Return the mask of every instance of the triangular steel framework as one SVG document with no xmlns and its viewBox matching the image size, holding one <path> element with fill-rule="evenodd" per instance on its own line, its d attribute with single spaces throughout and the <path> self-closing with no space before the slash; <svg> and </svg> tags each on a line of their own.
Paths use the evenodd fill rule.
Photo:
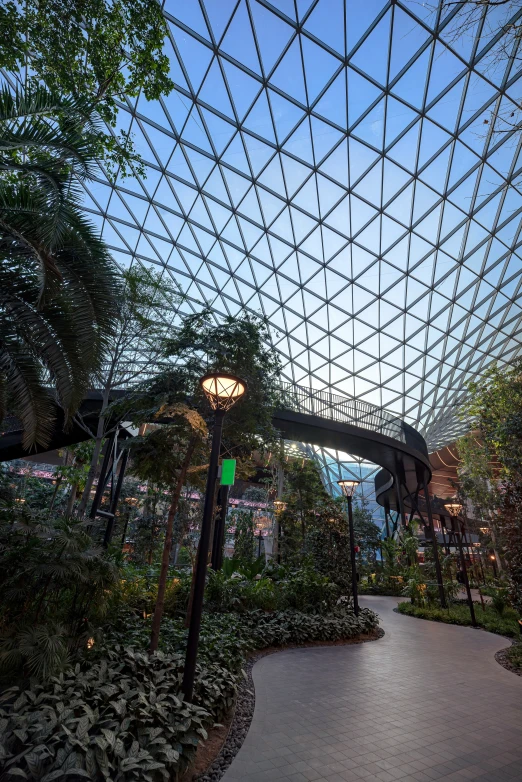
<svg viewBox="0 0 522 782">
<path fill-rule="evenodd" d="M 473 27 L 459 35 L 460 4 L 426 7 L 414 0 L 360 2 L 356 0 L 172 0 L 163 4 L 169 32 L 167 46 L 175 88 L 168 97 L 148 103 L 144 97 L 122 103 L 117 126 L 131 132 L 148 174 L 110 182 L 104 174 L 86 188 L 86 205 L 121 266 L 154 264 L 179 283 L 186 299 L 172 306 L 173 315 L 209 304 L 215 312 L 234 315 L 244 309 L 264 315 L 273 327 L 272 343 L 283 359 L 285 377 L 294 383 L 353 397 L 386 408 L 420 429 L 433 450 L 453 440 L 463 428 L 454 411 L 469 381 L 494 362 L 510 362 L 520 351 L 522 244 L 522 136 L 519 131 L 520 59 L 515 50 L 500 58 L 501 37 L 492 3 Z"/>
</svg>

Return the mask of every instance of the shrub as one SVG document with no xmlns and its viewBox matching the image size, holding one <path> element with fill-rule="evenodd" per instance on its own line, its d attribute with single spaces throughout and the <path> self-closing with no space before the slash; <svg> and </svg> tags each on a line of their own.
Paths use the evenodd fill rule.
<svg viewBox="0 0 522 782">
<path fill-rule="evenodd" d="M 13 687 L 2 695 L 0 714 L 3 738 L 4 756 L 1 765 L 7 778 L 15 777 L 46 782 L 56 779 L 73 778 L 132 780 L 168 780 L 173 772 L 186 767 L 200 738 L 207 738 L 203 723 L 209 722 L 209 713 L 197 705 L 184 703 L 177 695 L 183 663 L 182 657 L 158 655 L 151 658 L 142 653 L 126 650 L 82 669 L 79 664 L 54 678 L 47 687 L 34 683 L 24 693 Z"/>
<path fill-rule="evenodd" d="M 468 604 L 454 604 L 448 610 L 435 607 L 417 606 L 403 601 L 397 608 L 400 613 L 425 619 L 464 626 L 471 626 L 471 619 Z M 494 633 L 510 637 L 516 637 L 519 631 L 516 611 L 507 608 L 502 618 L 491 606 L 486 606 L 484 612 L 479 604 L 475 604 L 475 612 L 477 624 L 488 631 Z"/>
<path fill-rule="evenodd" d="M 0 723 L 5 754 L 0 765 L 6 779 L 18 777 L 44 782 L 64 778 L 114 779 L 119 782 L 167 780 L 186 768 L 200 739 L 206 737 L 206 728 L 224 716 L 232 707 L 246 651 L 316 641 L 335 641 L 370 632 L 377 626 L 377 615 L 363 608 L 357 618 L 351 609 L 339 607 L 327 614 L 309 614 L 291 609 L 271 613 L 261 610 L 203 615 L 193 704 L 185 704 L 179 694 L 187 633 L 181 621 L 165 618 L 161 638 L 163 651 L 150 658 L 145 652 L 150 638 L 150 622 L 127 608 L 111 618 L 102 643 L 96 643 L 80 663 L 44 685 L 33 682 L 22 693 L 17 687 L 7 690 L 0 702 Z"/>
</svg>

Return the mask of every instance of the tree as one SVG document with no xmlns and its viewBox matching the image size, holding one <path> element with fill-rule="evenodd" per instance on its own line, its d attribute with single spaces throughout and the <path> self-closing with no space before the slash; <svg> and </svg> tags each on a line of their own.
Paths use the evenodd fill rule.
<svg viewBox="0 0 522 782">
<path fill-rule="evenodd" d="M 67 425 L 75 413 L 88 387 L 93 372 L 99 369 L 112 334 L 114 310 L 119 291 L 116 268 L 102 241 L 80 211 L 78 183 L 92 177 L 97 148 L 94 140 L 99 130 L 99 119 L 84 101 L 64 98 L 41 87 L 11 94 L 5 87 L 0 92 L 0 421 L 7 406 L 21 418 L 24 431 L 24 447 L 28 449 L 36 443 L 44 446 L 49 442 L 55 421 L 55 406 L 47 388 L 50 379 Z"/>
<path fill-rule="evenodd" d="M 464 498 L 469 498 L 477 515 L 486 510 L 491 529 L 501 545 L 513 603 L 518 610 L 522 610 L 522 376 L 522 360 L 518 359 L 509 368 L 492 367 L 479 381 L 470 383 L 468 387 L 469 393 L 461 412 L 464 418 L 473 420 L 476 428 L 476 439 L 480 444 L 479 448 L 470 447 L 469 438 L 460 444 L 462 462 L 459 468 L 460 491 Z"/>
<path fill-rule="evenodd" d="M 151 654 L 157 649 L 167 575 L 172 545 L 173 524 L 183 486 L 189 472 L 192 483 L 198 473 L 202 480 L 208 467 L 205 459 L 201 465 L 205 444 L 206 423 L 212 420 L 213 414 L 199 385 L 199 379 L 210 370 L 239 374 L 248 383 L 248 394 L 226 416 L 223 431 L 224 451 L 244 460 L 272 442 L 277 434 L 272 425 L 272 417 L 277 398 L 277 384 L 281 365 L 268 346 L 268 329 L 264 322 L 245 314 L 237 318 L 226 318 L 216 321 L 208 310 L 186 318 L 165 344 L 165 352 L 176 364 L 140 384 L 128 394 L 119 406 L 119 415 L 140 423 L 174 417 L 177 421 L 153 432 L 136 445 L 143 453 L 133 453 L 134 467 L 142 477 L 160 481 L 159 476 L 165 469 L 170 477 L 173 498 L 169 513 L 150 648 Z M 199 456 L 199 466 L 191 463 Z M 200 556 L 207 556 L 209 552 L 200 552 Z M 167 475 L 160 480 L 167 482 Z"/>
<path fill-rule="evenodd" d="M 143 175 L 143 167 L 133 147 L 132 135 L 125 127 L 114 133 L 119 117 L 118 101 L 125 102 L 127 98 L 136 98 L 141 92 L 149 102 L 169 93 L 175 85 L 169 75 L 170 67 L 169 59 L 163 48 L 168 28 L 157 0 L 37 0 L 27 0 L 22 4 L 9 0 L 5 0 L 0 7 L 0 67 L 12 71 L 21 71 L 30 84 L 43 84 L 56 93 L 70 98 L 86 100 L 97 109 L 109 129 L 100 128 L 97 140 L 97 156 L 105 161 L 110 173 L 126 176 L 132 163 Z"/>
<path fill-rule="evenodd" d="M 486 47 L 486 54 L 480 61 L 480 68 L 488 77 L 488 72 L 499 70 L 505 71 L 513 60 L 514 64 L 509 75 L 510 79 L 520 64 L 520 53 L 519 46 L 522 36 L 522 22 L 519 15 L 522 4 L 520 0 L 443 0 L 441 18 L 452 14 L 452 18 L 445 30 L 445 36 L 451 45 L 467 37 L 473 40 L 480 36 L 478 51 Z M 481 119 L 484 126 L 484 136 L 492 136 L 492 145 L 496 144 L 504 134 L 520 133 L 521 127 L 520 103 L 500 99 L 494 101 L 488 117 Z M 497 73 L 492 79 L 497 83 Z"/>
<path fill-rule="evenodd" d="M 131 441 L 130 448 L 134 473 L 144 480 L 151 480 L 168 488 L 171 493 L 171 499 L 168 512 L 158 590 L 152 625 L 151 641 L 149 649 L 150 655 L 157 651 L 164 606 L 168 572 L 172 547 L 174 520 L 177 513 L 182 490 L 193 458 L 203 455 L 208 433 L 205 422 L 197 412 L 182 404 L 177 404 L 172 406 L 160 408 L 156 417 L 171 418 L 173 423 L 160 426 L 141 438 Z"/>
<path fill-rule="evenodd" d="M 234 539 L 234 558 L 246 562 L 252 562 L 254 558 L 254 515 L 253 511 L 245 508 L 236 508 L 230 513 L 229 520 L 229 524 L 235 528 Z"/>
<path fill-rule="evenodd" d="M 254 451 L 262 451 L 274 446 L 278 438 L 272 423 L 272 416 L 280 397 L 278 382 L 281 371 L 281 361 L 271 346 L 271 335 L 266 321 L 246 313 L 234 317 L 216 318 L 208 309 L 203 312 L 186 317 L 181 326 L 165 344 L 165 354 L 183 365 L 185 379 L 184 388 L 194 388 L 202 376 L 211 371 L 228 372 L 239 376 L 246 381 L 248 390 L 243 399 L 228 412 L 224 420 L 222 444 L 222 454 L 234 458 L 250 459 Z M 210 413 L 209 407 L 201 393 L 193 401 L 200 413 L 209 419 Z"/>
<path fill-rule="evenodd" d="M 360 553 L 359 560 L 374 567 L 376 562 L 377 552 L 380 548 L 382 543 L 381 536 L 381 530 L 373 521 L 371 512 L 368 508 L 367 503 L 364 499 L 354 503 L 353 508 L 354 534 L 356 544 L 360 549 Z"/>
<path fill-rule="evenodd" d="M 181 302 L 182 297 L 177 286 L 167 280 L 163 274 L 137 265 L 123 273 L 123 291 L 117 302 L 113 313 L 115 322 L 113 339 L 108 349 L 105 363 L 96 374 L 94 381 L 102 393 L 101 406 L 98 420 L 93 453 L 85 486 L 78 510 L 79 515 L 85 515 L 93 483 L 97 474 L 103 442 L 110 434 L 116 425 L 112 419 L 110 408 L 112 390 L 132 387 L 143 379 L 157 374 L 166 363 L 164 356 L 164 342 L 169 333 L 172 305 Z"/>
</svg>

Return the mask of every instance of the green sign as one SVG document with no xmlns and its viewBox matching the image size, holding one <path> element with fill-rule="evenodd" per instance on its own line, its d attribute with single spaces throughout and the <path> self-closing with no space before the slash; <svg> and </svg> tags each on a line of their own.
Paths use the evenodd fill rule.
<svg viewBox="0 0 522 782">
<path fill-rule="evenodd" d="M 236 460 L 234 459 L 223 459 L 221 466 L 221 472 L 220 485 L 233 485 L 235 480 Z"/>
</svg>

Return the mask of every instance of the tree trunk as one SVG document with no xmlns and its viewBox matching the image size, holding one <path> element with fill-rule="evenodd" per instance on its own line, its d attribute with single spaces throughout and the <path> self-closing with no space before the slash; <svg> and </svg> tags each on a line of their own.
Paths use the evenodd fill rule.
<svg viewBox="0 0 522 782">
<path fill-rule="evenodd" d="M 160 629 L 164 608 L 166 587 L 172 544 L 173 523 L 177 510 L 182 489 L 197 441 L 196 436 L 193 436 L 189 442 L 183 463 L 173 492 L 168 514 L 167 525 L 163 551 L 161 568 L 158 586 L 158 591 L 152 624 L 151 641 L 149 649 L 149 654 L 156 652 L 158 648 Z"/>
<path fill-rule="evenodd" d="M 193 562 L 192 571 L 191 587 L 189 595 L 187 610 L 185 618 L 185 627 L 189 629 L 191 618 L 196 576 L 196 567 L 200 554 L 201 556 L 200 545 L 199 541 L 196 552 L 196 556 Z M 217 496 L 219 485 L 216 480 L 216 486 L 214 494 L 214 501 L 212 518 L 214 519 Z M 205 553 L 208 560 L 210 549 Z M 212 535 L 210 539 L 212 542 Z"/>
<path fill-rule="evenodd" d="M 49 508 L 49 511 L 48 516 L 50 517 L 51 513 L 52 513 L 57 496 L 62 480 L 62 476 L 60 475 L 55 481 L 55 486 L 51 501 Z"/>
<path fill-rule="evenodd" d="M 74 482 L 71 486 L 66 512 L 66 516 L 69 517 L 72 515 L 77 494 L 78 483 Z"/>
<path fill-rule="evenodd" d="M 113 357 L 103 394 L 95 441 L 95 445 L 83 493 L 78 509 L 78 516 L 82 517 L 86 515 L 87 506 L 95 477 L 97 477 L 99 469 L 99 463 L 102 446 L 105 435 L 105 412 L 108 406 L 110 394 L 117 358 Z"/>
</svg>

